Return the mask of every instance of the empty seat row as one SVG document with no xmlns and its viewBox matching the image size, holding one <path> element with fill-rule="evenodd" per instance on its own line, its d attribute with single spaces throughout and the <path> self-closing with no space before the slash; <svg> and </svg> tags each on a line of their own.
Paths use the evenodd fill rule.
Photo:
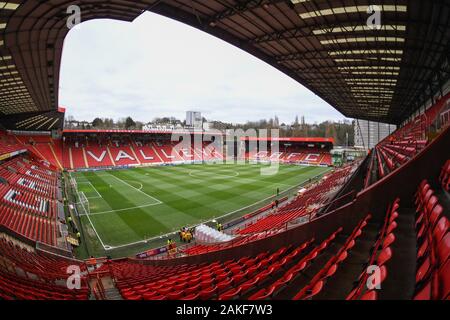
<svg viewBox="0 0 450 320">
<path fill-rule="evenodd" d="M 450 159 L 446 161 L 446 162 L 442 168 L 442 169 L 439 176 L 439 181 L 443 189 L 447 191 L 448 192 L 450 192 Z"/>
<path fill-rule="evenodd" d="M 318 257 L 333 244 L 337 236 L 341 233 L 343 229 L 339 228 L 329 236 L 321 243 L 315 246 L 305 255 L 300 255 L 296 261 L 293 266 L 286 270 L 282 276 L 277 280 L 273 283 L 264 288 L 261 289 L 250 296 L 248 300 L 260 300 L 271 299 L 275 297 L 279 292 L 288 286 L 299 276 L 312 264 L 313 264 Z M 306 243 L 308 244 L 312 243 L 314 239 Z M 304 249 L 309 247 L 305 247 Z"/>
<path fill-rule="evenodd" d="M 351 250 L 355 245 L 358 238 L 361 236 L 371 217 L 370 213 L 368 216 L 359 222 L 352 232 L 348 237 L 346 241 L 339 251 L 330 258 L 325 265 L 313 278 L 311 281 L 294 296 L 293 300 L 301 300 L 310 299 L 318 294 L 323 290 L 326 285 L 327 279 L 333 277 L 342 263 L 347 259 Z"/>
<path fill-rule="evenodd" d="M 0 156 L 6 154 L 15 152 L 24 149 L 24 147 L 14 136 L 6 134 L 4 131 L 0 131 Z"/>
<path fill-rule="evenodd" d="M 22 246 L 0 237 L 0 254 L 3 258 L 3 263 L 8 262 L 16 268 L 19 268 L 24 271 L 39 276 L 39 277 L 48 281 L 58 279 L 67 279 L 67 267 L 75 265 L 79 266 L 82 271 L 86 270 L 84 262 L 52 255 L 48 253 L 37 251 L 33 248 Z"/>
<path fill-rule="evenodd" d="M 145 143 L 130 139 L 122 141 L 86 141 L 83 143 L 75 143 L 72 141 L 66 141 L 63 146 L 62 158 L 60 161 L 64 167 L 70 169 L 111 167 L 114 166 L 133 166 L 145 163 L 166 163 L 192 161 L 197 161 L 202 160 L 206 161 L 223 159 L 222 153 L 217 151 L 210 144 L 204 143 L 202 147 L 181 148 L 179 151 L 176 147 L 176 143 L 169 141 L 161 143 L 151 142 Z"/>
<path fill-rule="evenodd" d="M 71 290 L 63 286 L 60 286 L 55 284 L 47 283 L 32 279 L 24 279 L 14 274 L 7 273 L 0 270 L 0 298 L 7 300 L 19 299 L 26 300 L 87 300 L 89 295 L 89 289 L 85 287 L 78 289 Z"/>
<path fill-rule="evenodd" d="M 0 224 L 18 233 L 31 240 L 41 242 L 53 246 L 57 244 L 58 231 L 57 224 L 58 207 L 57 192 L 58 176 L 55 172 L 33 160 L 28 160 L 22 157 L 17 157 L 0 164 L 0 173 L 3 183 L 0 183 Z"/>
<path fill-rule="evenodd" d="M 278 152 L 262 151 L 256 152 L 258 151 L 250 152 L 246 153 L 245 158 L 251 160 L 274 161 L 285 163 L 295 163 L 311 165 L 325 165 L 329 166 L 332 165 L 332 158 L 330 153 L 323 150 L 307 148 L 289 148 L 284 152 Z"/>
<path fill-rule="evenodd" d="M 426 147 L 429 142 L 426 136 L 426 132 L 435 121 L 440 113 L 446 105 L 445 98 L 439 101 L 425 111 L 425 113 L 419 115 L 405 125 L 398 129 L 383 140 L 373 149 L 377 152 L 371 159 L 369 164 L 364 182 L 364 187 L 366 188 L 396 169 L 409 161 L 418 153 Z M 373 174 L 374 168 L 378 174 L 376 178 Z M 447 191 L 449 186 L 444 187 Z M 446 182 L 448 183 L 448 174 Z"/>
<path fill-rule="evenodd" d="M 195 244 L 186 248 L 182 248 L 179 250 L 180 254 L 185 255 L 193 255 L 202 254 L 215 251 L 222 250 L 227 248 L 239 246 L 251 242 L 267 237 L 274 235 L 282 231 L 283 230 L 269 230 L 262 233 L 258 233 L 245 235 L 240 235 L 231 241 L 223 243 L 213 244 Z"/>
<path fill-rule="evenodd" d="M 181 266 L 182 272 L 178 272 L 175 265 L 169 272 L 161 273 L 161 269 L 155 272 L 155 268 L 160 269 L 157 267 L 147 266 L 146 268 L 154 275 L 149 278 L 134 285 L 124 279 L 116 278 L 120 292 L 125 299 L 197 299 L 201 298 L 206 299 L 225 297 L 230 294 L 228 291 L 238 288 L 242 284 L 261 276 L 261 272 L 266 271 L 269 266 L 277 264 L 287 254 L 289 248 L 285 248 L 281 248 L 272 254 L 262 253 L 254 257 L 245 257 L 238 260 L 231 260 L 224 262 L 215 262 L 199 266 L 193 266 L 189 267 Z"/>
<path fill-rule="evenodd" d="M 419 300 L 442 299 L 448 299 L 450 292 L 450 244 L 449 221 L 444 212 L 444 207 L 440 204 L 438 199 L 430 185 L 425 179 L 420 184 L 415 197 L 416 211 L 416 216 L 417 258 L 416 285 L 416 293 L 414 298 Z"/>
<path fill-rule="evenodd" d="M 36 215 L 29 214 L 26 210 L 19 208 L 13 208 L 0 204 L 0 224 L 34 241 L 37 241 L 51 245 L 56 245 L 56 221 L 44 217 L 40 217 Z"/>
</svg>

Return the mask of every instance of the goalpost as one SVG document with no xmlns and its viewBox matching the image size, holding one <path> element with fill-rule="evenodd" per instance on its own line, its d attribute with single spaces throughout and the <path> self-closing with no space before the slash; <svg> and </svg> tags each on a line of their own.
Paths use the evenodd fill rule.
<svg viewBox="0 0 450 320">
<path fill-rule="evenodd" d="M 78 202 L 80 210 L 79 214 L 83 214 L 88 215 L 90 214 L 90 209 L 89 202 L 84 192 L 78 192 L 77 190 L 77 195 L 79 202 Z"/>
<path fill-rule="evenodd" d="M 76 211 L 78 215 L 89 215 L 90 213 L 90 208 L 89 201 L 87 197 L 84 192 L 78 190 L 78 184 L 75 178 L 74 177 L 70 177 L 69 182 L 70 187 L 72 191 L 72 193 L 75 197 L 75 201 L 73 204 L 75 205 Z"/>
<path fill-rule="evenodd" d="M 70 184 L 73 189 L 74 190 L 78 190 L 78 185 L 76 179 L 72 177 L 70 177 Z"/>
</svg>

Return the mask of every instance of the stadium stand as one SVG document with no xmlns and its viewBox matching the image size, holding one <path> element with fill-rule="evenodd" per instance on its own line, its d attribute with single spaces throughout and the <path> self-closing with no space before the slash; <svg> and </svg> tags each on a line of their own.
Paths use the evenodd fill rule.
<svg viewBox="0 0 450 320">
<path fill-rule="evenodd" d="M 275 140 L 271 140 L 270 138 L 260 138 L 249 137 L 241 139 L 245 142 L 245 158 L 254 161 L 268 161 L 284 163 L 298 164 L 320 166 L 332 166 L 332 159 L 330 151 L 333 147 L 334 140 L 330 138 L 296 138 L 292 137 L 288 138 L 279 138 Z M 278 151 L 272 151 L 272 143 L 278 143 Z M 261 150 L 261 144 L 267 143 L 266 150 Z M 259 145 L 255 145 L 257 141 Z"/>
<path fill-rule="evenodd" d="M 351 166 L 348 166 L 344 168 L 326 176 L 318 183 L 314 185 L 291 201 L 274 212 L 250 225 L 236 231 L 240 234 L 257 233 L 272 229 L 282 228 L 286 226 L 286 224 L 292 222 L 297 219 L 306 216 L 310 218 L 314 216 L 317 211 L 317 208 L 325 204 L 329 198 L 329 193 L 336 189 L 338 189 L 352 173 L 355 168 Z"/>
<path fill-rule="evenodd" d="M 114 146 L 115 145 L 106 148 L 110 151 L 107 152 L 110 153 L 113 161 L 116 166 L 134 166 L 139 164 L 137 157 L 134 153 L 134 151 L 130 145 L 126 145 Z"/>
<path fill-rule="evenodd" d="M 62 154 L 62 157 L 58 159 L 58 163 L 62 163 L 65 169 L 102 168 L 135 166 L 139 165 L 154 164 L 167 164 L 179 162 L 206 161 L 222 160 L 222 153 L 218 151 L 208 143 L 203 143 L 203 147 L 199 148 L 193 145 L 189 148 L 183 147 L 176 147 L 177 143 L 166 140 L 156 139 L 148 140 L 139 138 L 144 137 L 148 138 L 151 134 L 141 134 L 143 135 L 131 138 L 118 136 L 117 140 L 92 138 L 86 140 L 70 137 L 63 142 L 62 152 L 54 152 L 58 155 Z M 83 131 L 77 131 L 79 134 Z"/>
<path fill-rule="evenodd" d="M 387 278 L 388 270 L 385 264 L 392 258 L 392 250 L 390 246 L 395 242 L 395 229 L 397 228 L 397 224 L 396 220 L 398 216 L 398 211 L 400 199 L 396 199 L 393 204 L 392 208 L 389 208 L 387 212 L 381 229 L 378 233 L 377 239 L 373 245 L 371 251 L 372 252 L 367 262 L 367 266 L 375 266 L 379 268 L 380 272 L 380 278 L 375 281 L 379 282 L 372 282 L 373 288 L 369 288 L 368 289 L 367 283 L 369 275 L 365 269 L 358 278 L 355 288 L 350 292 L 346 299 L 351 300 L 359 299 L 364 300 L 376 300 L 378 295 L 377 291 L 372 290 L 376 287 L 381 287 L 382 282 Z"/>
<path fill-rule="evenodd" d="M 285 246 L 255 254 L 249 254 L 233 259 L 218 259 L 203 263 L 171 264 L 179 258 L 168 256 L 164 259 L 169 265 L 152 265 L 154 259 L 146 260 L 150 265 L 137 263 L 134 258 L 107 262 L 100 269 L 113 277 L 122 297 L 126 299 L 308 299 L 354 299 L 371 300 L 388 298 L 393 294 L 391 274 L 398 269 L 396 252 L 407 249 L 401 239 L 407 236 L 404 211 L 400 209 L 400 200 L 396 198 L 381 221 L 367 213 L 351 227 L 338 226 L 317 244 L 314 236 L 297 245 Z M 58 245 L 58 175 L 53 165 L 38 160 L 33 152 L 31 157 L 14 157 L 3 162 L 0 166 L 1 212 L 0 225 L 27 239 L 53 246 Z M 448 191 L 450 159 L 441 165 L 432 187 L 427 180 L 422 181 L 415 195 L 414 231 L 417 247 L 414 260 L 417 264 L 411 299 L 447 299 L 449 294 L 448 263 L 449 254 L 447 204 L 439 199 Z M 318 213 L 354 175 L 359 163 L 332 172 L 274 211 L 234 230 L 237 238 L 228 243 L 211 245 L 195 244 L 186 248 L 181 256 L 196 258 L 258 244 L 267 239 L 274 239 L 303 224 L 311 224 L 323 218 Z M 37 299 L 87 299 L 90 294 L 104 298 L 99 284 L 92 290 L 85 286 L 77 293 L 67 291 L 56 283 L 64 277 L 64 269 L 68 263 L 64 258 L 24 248 L 9 240 L 1 239 L 0 253 L 21 270 L 34 275 L 31 281 L 22 279 L 21 271 L 11 273 L 11 267 L 1 268 L 0 290 L 2 298 Z M 65 141 L 62 152 L 50 152 L 57 155 L 64 155 L 64 150 L 71 149 L 68 158 L 60 158 L 65 167 L 67 160 L 75 167 L 99 166 L 86 157 L 87 150 L 96 155 L 105 153 L 103 165 L 129 165 L 141 162 L 136 152 L 143 150 L 168 161 L 167 152 L 172 152 L 174 145 L 155 142 L 148 144 L 125 140 L 117 143 Z M 372 159 L 379 178 L 384 169 L 384 177 L 403 169 L 429 147 L 432 141 L 418 140 L 407 143 L 403 140 L 394 140 L 389 137 L 374 148 Z M 378 282 L 371 289 L 366 286 L 369 275 L 365 268 L 370 265 L 379 267 L 383 290 L 376 289 Z M 202 150 L 192 149 L 174 153 L 177 160 L 200 159 L 197 155 L 209 147 L 205 144 Z M 139 160 L 121 163 L 112 160 L 118 157 L 121 150 Z M 19 290 L 13 292 L 7 288 L 13 280 L 18 282 Z M 57 151 L 58 144 L 43 138 L 36 143 L 52 144 Z M 360 265 L 363 269 L 351 268 L 351 275 L 346 274 L 349 264 Z M 298 277 L 307 269 L 309 277 Z M 216 155 L 212 151 L 207 159 L 213 159 Z M 74 159 L 74 152 L 80 159 Z M 396 131 L 393 136 L 400 137 Z M 24 145 L 30 142 L 22 140 Z"/>
<path fill-rule="evenodd" d="M 395 252 L 405 250 L 399 246 L 406 230 L 402 224 L 406 221 L 400 217 L 402 213 L 399 197 L 388 208 L 384 218 L 379 222 L 373 220 L 370 214 L 363 218 L 346 236 L 341 227 L 317 245 L 313 245 L 315 240 L 311 239 L 297 247 L 284 247 L 271 254 L 265 252 L 258 256 L 192 266 L 196 272 L 185 271 L 186 265 L 180 267 L 180 272 L 173 276 L 148 282 L 142 278 L 125 279 L 124 275 L 129 275 L 130 268 L 138 268 L 140 273 L 153 275 L 168 267 L 141 266 L 130 262 L 121 262 L 115 272 L 124 299 L 217 299 L 221 300 L 240 299 L 260 300 L 265 299 L 317 299 L 339 298 L 369 300 L 382 299 L 385 290 L 378 287 L 384 288 L 392 268 L 399 268 L 394 265 Z M 450 292 L 450 283 L 448 278 L 450 249 L 449 227 L 448 218 L 443 215 L 443 208 L 436 199 L 425 195 L 431 190 L 427 182 L 423 180 L 415 197 L 418 212 L 415 224 L 418 245 L 417 258 L 418 266 L 415 278 L 415 299 L 447 299 Z M 345 287 L 353 286 L 346 296 L 342 289 L 339 295 L 329 295 L 326 288 L 341 287 L 339 283 L 347 269 L 344 263 L 354 264 L 358 260 L 363 270 L 360 274 L 353 268 L 356 281 L 349 281 Z M 372 287 L 365 286 L 370 276 L 366 269 L 367 265 L 379 268 L 379 278 L 375 278 Z M 271 259 L 270 267 L 261 269 Z M 367 255 L 367 261 L 360 258 Z"/>
<path fill-rule="evenodd" d="M 17 299 L 34 300 L 86 300 L 89 296 L 89 289 L 86 282 L 86 278 L 81 278 L 81 285 L 80 289 L 71 290 L 66 287 L 67 269 L 70 266 L 77 266 L 83 271 L 87 271 L 84 262 L 67 259 L 42 252 L 38 252 L 32 248 L 17 244 L 16 242 L 0 235 L 0 253 L 2 256 L 2 262 L 0 265 L 0 298 L 7 300 Z"/>
<path fill-rule="evenodd" d="M 170 136 L 163 139 L 143 140 L 138 136 L 132 138 L 118 134 L 114 138 L 100 137 L 89 135 L 90 131 L 77 131 L 69 131 L 71 135 L 65 135 L 63 140 L 53 139 L 47 135 L 18 135 L 13 139 L 4 133 L 5 141 L 14 141 L 13 146 L 9 146 L 10 150 L 24 149 L 50 164 L 55 169 L 63 169 L 73 170 L 89 168 L 104 168 L 133 166 L 145 164 L 165 164 L 182 162 L 223 160 L 223 153 L 215 148 L 213 143 L 203 142 L 201 149 L 193 144 L 189 147 L 178 147 L 178 143 L 167 140 Z M 320 166 L 332 166 L 332 155 L 327 151 L 313 148 L 293 147 L 284 147 L 286 151 L 272 154 L 268 152 L 247 152 L 245 156 L 250 160 L 259 161 L 278 161 L 284 163 Z M 105 135 L 106 131 L 100 131 L 100 134 Z M 81 137 L 73 134 L 86 134 Z"/>
<path fill-rule="evenodd" d="M 421 300 L 440 299 L 444 300 L 449 298 L 450 292 L 450 280 L 449 276 L 450 266 L 450 235 L 449 231 L 450 225 L 448 218 L 444 212 L 444 207 L 439 203 L 439 199 L 434 194 L 434 192 L 427 180 L 423 180 L 420 184 L 415 197 L 416 211 L 417 213 L 415 222 L 417 242 L 417 257 L 416 292 L 414 299 Z"/>
<path fill-rule="evenodd" d="M 446 102 L 448 98 L 444 97 L 438 101 L 421 115 L 419 115 L 379 143 L 374 149 L 375 156 L 371 158 L 371 162 L 368 169 L 367 173 L 365 186 L 367 187 L 378 180 L 383 178 L 391 172 L 404 165 L 418 154 L 422 150 L 427 146 L 431 138 L 427 136 L 427 132 L 432 125 L 438 120 L 439 114 L 447 108 Z"/>
<path fill-rule="evenodd" d="M 200 148 L 193 146 L 192 149 L 195 156 L 194 159 L 197 161 L 208 161 L 221 160 L 223 159 L 223 155 L 221 151 L 216 149 L 212 142 L 211 143 L 203 142 L 202 147 L 203 148 Z"/>
<path fill-rule="evenodd" d="M 24 148 L 22 144 L 16 140 L 14 136 L 9 135 L 5 132 L 1 130 L 0 131 L 0 156 L 4 156 L 12 153 L 16 153 L 24 150 Z"/>
<path fill-rule="evenodd" d="M 442 186 L 442 188 L 448 192 L 450 192 L 450 160 L 448 160 L 444 165 L 442 168 L 439 178 L 439 180 Z"/>
<path fill-rule="evenodd" d="M 86 156 L 88 166 L 93 168 L 98 167 L 114 167 L 114 162 L 113 164 L 112 159 L 110 151 L 106 147 L 102 147 L 99 145 L 95 145 L 91 143 L 89 146 L 85 147 L 82 156 Z M 79 159 L 75 162 L 79 163 Z"/>
<path fill-rule="evenodd" d="M 139 265 L 132 260 L 112 261 L 105 264 L 105 270 L 110 270 L 123 299 L 278 299 L 326 299 L 335 296 L 332 288 L 341 281 L 343 270 L 341 266 L 361 254 L 361 242 L 367 241 L 366 229 L 376 229 L 377 221 L 372 222 L 372 215 L 363 218 L 346 234 L 341 226 L 316 246 L 313 238 L 295 247 L 284 247 L 257 255 L 205 264 L 163 266 Z M 2 210 L 0 224 L 31 240 L 56 245 L 57 231 L 57 215 L 58 175 L 51 167 L 32 159 L 17 157 L 1 163 L 0 175 L 5 183 L 1 184 Z M 449 293 L 447 274 L 449 252 L 448 219 L 444 214 L 445 209 L 428 182 L 424 180 L 420 185 L 414 200 L 417 214 L 415 224 L 417 244 L 416 260 L 417 264 L 414 294 L 414 299 L 446 299 Z M 333 199 L 329 195 L 346 183 L 355 171 L 355 167 L 347 166 L 328 175 L 282 206 L 276 211 L 234 231 L 240 236 L 228 244 L 190 246 L 183 254 L 189 256 L 200 256 L 251 244 L 284 232 L 286 224 L 306 215 L 310 215 L 309 220 L 315 221 L 316 208 Z M 37 275 L 36 279 L 25 282 L 18 276 L 2 269 L 0 289 L 3 298 L 36 299 L 86 299 L 90 293 L 87 286 L 79 293 L 68 292 L 54 283 L 64 276 L 65 260 L 50 254 L 36 253 L 19 247 L 8 240 L 2 239 L 0 248 L 2 255 L 26 272 Z M 397 250 L 400 199 L 396 199 L 389 209 L 367 254 L 368 258 L 362 265 L 374 265 L 380 267 L 381 283 L 385 283 Z M 415 149 L 411 144 L 402 143 L 392 144 L 387 147 L 381 144 L 375 148 L 377 164 L 383 162 L 383 168 L 392 172 L 400 168 L 400 162 L 396 162 L 392 152 L 402 153 L 407 160 L 403 164 L 410 162 L 428 145 L 420 140 Z M 341 291 L 339 298 L 371 300 L 383 298 L 383 292 L 366 286 L 369 275 L 363 269 L 347 287 L 354 285 L 345 297 Z M 441 167 L 437 180 L 444 193 L 448 188 L 450 161 L 446 161 Z M 90 142 L 87 146 L 73 144 L 73 149 L 90 150 L 95 154 L 99 152 L 101 147 Z M 145 147 L 130 141 L 127 151 L 131 154 Z M 19 290 L 14 293 L 6 288 L 12 281 L 16 281 L 18 277 Z M 301 270 L 310 270 L 308 279 L 297 280 Z M 156 153 L 164 147 L 168 151 L 172 146 L 154 143 Z M 186 153 L 179 153 L 179 159 L 187 160 Z M 110 149 L 123 148 L 116 145 Z M 117 157 L 118 153 L 113 151 L 112 155 Z M 201 151 L 192 149 L 193 154 Z"/>
<path fill-rule="evenodd" d="M 327 152 L 302 149 L 293 151 L 275 153 L 265 152 L 249 153 L 247 157 L 251 160 L 272 161 L 278 161 L 284 163 L 293 163 L 309 165 L 317 165 L 332 166 L 332 161 L 331 154 Z"/>
<path fill-rule="evenodd" d="M 144 142 L 136 141 L 132 141 L 132 145 L 134 149 L 138 159 L 141 164 L 159 164 L 163 163 L 163 162 L 159 155 L 154 148 L 152 144 L 149 144 Z"/>
<path fill-rule="evenodd" d="M 205 297 L 217 299 L 334 299 L 365 300 L 388 299 L 400 294 L 393 288 L 398 284 L 399 272 L 407 273 L 400 282 L 404 281 L 409 289 L 401 296 L 405 298 L 426 299 L 448 299 L 450 285 L 448 277 L 449 266 L 448 207 L 447 203 L 439 203 L 439 197 L 435 196 L 429 184 L 424 181 L 420 185 L 421 192 L 417 191 L 415 198 L 417 208 L 412 212 L 406 207 L 401 207 L 399 198 L 392 202 L 383 218 L 379 220 L 367 215 L 344 237 L 334 234 L 315 248 L 335 248 L 323 254 L 324 258 L 320 259 L 321 252 L 312 250 L 296 263 L 298 270 L 293 267 L 283 269 L 282 273 L 274 277 L 270 268 L 263 272 L 263 281 L 257 277 L 246 277 L 244 282 L 233 281 L 230 273 L 224 284 L 230 286 L 227 291 L 217 291 L 213 284 L 206 288 Z M 176 298 L 199 299 L 201 294 L 195 292 L 185 296 L 183 290 L 174 292 L 159 292 L 144 296 L 134 293 L 131 297 L 141 299 L 149 298 L 168 299 Z M 212 247 L 203 245 L 189 248 L 185 253 L 193 256 L 200 255 L 211 255 L 216 249 L 224 252 L 234 247 L 236 243 L 229 247 L 225 244 Z M 441 193 L 446 192 L 449 162 L 448 160 L 438 168 L 441 168 L 434 184 L 442 187 Z M 405 251 L 415 253 L 406 257 L 413 261 L 413 266 L 417 263 L 417 268 L 413 267 L 413 272 L 399 271 L 399 262 L 405 259 Z M 372 288 L 365 286 L 370 276 L 366 269 L 368 265 L 378 268 L 380 277 L 374 282 Z M 309 267 L 308 279 L 296 280 L 294 273 Z M 264 237 L 248 241 L 240 239 L 238 246 L 244 247 L 254 242 L 258 244 Z M 300 197 L 280 209 L 299 206 Z M 274 227 L 277 223 L 261 223 L 261 230 Z M 407 163 L 414 162 L 417 154 L 411 150 Z M 337 179 L 348 176 L 348 172 L 336 172 Z M 417 233 L 415 242 L 407 241 L 412 233 Z M 328 242 L 337 238 L 341 245 L 330 245 Z M 410 217 L 415 214 L 417 210 L 415 221 L 410 229 Z M 264 283 L 266 272 L 271 275 L 270 281 Z M 313 241 L 299 247 L 304 249 L 310 246 Z M 420 150 L 424 150 L 429 145 L 421 144 Z M 364 269 L 350 268 L 355 265 L 359 265 Z M 326 181 L 331 183 L 334 179 L 329 177 Z M 405 203 L 409 203 L 412 199 L 404 199 Z M 273 232 L 274 238 L 281 233 Z M 347 275 L 349 268 L 353 276 Z M 315 263 L 315 259 L 321 260 L 321 263 Z M 262 219 L 253 225 L 258 225 Z M 377 289 L 380 284 L 383 289 Z M 407 170 L 399 167 L 400 171 Z"/>
<path fill-rule="evenodd" d="M 30 161 L 23 158 L 15 158 L 5 162 L 0 165 L 0 173 L 3 183 L 0 183 L 0 224 L 30 239 L 52 245 L 56 245 L 57 241 L 57 218 L 59 207 L 58 194 L 58 178 L 56 172 L 52 171 L 35 161 Z"/>
<path fill-rule="evenodd" d="M 307 299 L 388 300 L 397 299 L 450 300 L 449 184 L 450 180 L 450 79 L 448 49 L 450 38 L 448 1 L 382 1 L 381 10 L 391 24 L 382 28 L 368 28 L 356 19 L 375 9 L 363 1 L 248 1 L 192 0 L 187 5 L 181 1 L 161 1 L 85 0 L 78 3 L 85 21 L 97 18 L 133 21 L 147 10 L 186 23 L 235 45 L 266 62 L 308 88 L 347 117 L 397 125 L 398 129 L 376 145 L 362 162 L 335 171 L 274 211 L 257 209 L 250 224 L 243 223 L 234 230 L 237 237 L 229 243 L 210 245 L 195 242 L 180 254 L 167 254 L 166 259 L 128 258 L 80 261 L 65 257 L 73 255 L 64 236 L 64 213 L 60 171 L 133 166 L 143 164 L 173 164 L 202 160 L 223 159 L 223 150 L 212 150 L 211 145 L 178 147 L 168 139 L 169 132 L 121 132 L 70 130 L 63 132 L 65 110 L 59 107 L 59 78 L 64 40 L 70 29 L 63 18 L 68 1 L 17 1 L 0 2 L 0 43 L 2 55 L 0 75 L 0 299 L 108 299 L 101 278 L 110 279 L 120 298 L 132 300 L 216 299 L 221 300 Z M 332 165 L 330 138 L 281 138 L 281 150 L 250 150 L 247 143 L 243 149 L 246 159 L 320 166 Z M 75 266 L 81 270 L 81 289 L 67 289 L 67 269 Z M 304 130 L 297 119 L 294 130 Z"/>
<path fill-rule="evenodd" d="M 40 135 L 37 134 L 33 135 L 16 135 L 17 140 L 21 143 L 27 148 L 29 152 L 35 154 L 36 156 L 50 164 L 53 168 L 58 169 L 63 169 L 61 160 L 62 158 L 60 144 L 60 140 L 56 139 L 52 139 L 50 135 Z"/>
</svg>

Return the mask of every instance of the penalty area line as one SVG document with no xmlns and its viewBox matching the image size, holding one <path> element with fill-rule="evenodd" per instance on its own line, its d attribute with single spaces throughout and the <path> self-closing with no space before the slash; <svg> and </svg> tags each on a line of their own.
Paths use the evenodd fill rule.
<svg viewBox="0 0 450 320">
<path fill-rule="evenodd" d="M 86 181 L 88 182 L 76 182 L 79 184 L 89 184 L 97 194 L 97 196 L 93 197 L 85 197 L 89 200 L 90 199 L 94 199 L 103 198 L 102 196 L 95 187 L 90 181 Z"/>
<path fill-rule="evenodd" d="M 158 199 L 150 195 L 135 187 L 131 185 L 122 179 L 119 178 L 110 173 L 108 174 L 113 177 L 117 180 L 130 187 L 138 192 L 143 194 L 149 198 L 150 198 L 157 202 L 157 204 L 162 204 L 162 202 Z"/>
<path fill-rule="evenodd" d="M 93 230 L 100 242 L 100 243 L 104 249 L 104 250 L 108 250 L 108 249 L 110 246 L 104 244 L 104 243 L 96 229 L 94 225 L 89 216 L 89 214 L 83 214 L 79 216 L 85 215 L 83 216 L 87 216 L 88 219 L 93 229 Z"/>
<path fill-rule="evenodd" d="M 154 206 L 162 204 L 162 202 L 158 203 L 155 203 L 144 205 L 132 207 L 122 209 L 118 209 L 106 211 L 98 212 L 94 212 L 87 214 L 80 214 L 81 216 L 88 215 L 99 215 L 103 214 L 119 212 L 131 210 L 136 209 L 144 208 L 152 206 Z"/>
</svg>

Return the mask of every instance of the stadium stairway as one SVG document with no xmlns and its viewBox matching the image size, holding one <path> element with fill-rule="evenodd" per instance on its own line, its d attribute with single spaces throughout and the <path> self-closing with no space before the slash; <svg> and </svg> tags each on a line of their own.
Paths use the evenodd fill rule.
<svg viewBox="0 0 450 320">
<path fill-rule="evenodd" d="M 142 165 L 142 164 L 138 156 L 137 155 L 133 146 L 133 144 L 129 144 L 131 145 L 129 147 L 138 165 Z"/>
<path fill-rule="evenodd" d="M 390 263 L 395 266 L 403 266 L 400 268 L 390 268 L 388 276 L 382 287 L 378 299 L 385 300 L 391 300 L 395 299 L 410 300 L 414 293 L 414 281 L 410 281 L 415 278 L 416 266 L 416 241 L 414 225 L 415 223 L 414 214 L 414 209 L 404 206 L 410 201 L 403 201 L 401 206 L 398 210 L 397 227 L 394 234 L 395 240 L 391 246 L 393 253 Z"/>
<path fill-rule="evenodd" d="M 120 294 L 119 290 L 115 287 L 111 287 L 107 289 L 105 287 L 105 296 L 106 300 L 123 300 L 122 296 Z"/>
<path fill-rule="evenodd" d="M 86 150 L 84 146 L 82 149 L 82 154 L 85 165 L 86 168 L 90 168 L 87 157 L 86 152 Z"/>
<path fill-rule="evenodd" d="M 256 256 L 246 256 L 225 261 L 216 261 L 209 264 L 159 267 L 144 266 L 121 262 L 113 268 L 119 268 L 115 273 L 121 294 L 127 299 L 196 299 L 200 298 L 225 300 L 236 299 L 258 300 L 263 299 L 342 299 L 348 296 L 353 299 L 369 299 L 411 298 L 414 291 L 415 256 L 409 248 L 406 254 L 402 254 L 402 247 L 412 245 L 406 243 L 409 239 L 402 240 L 402 234 L 414 233 L 412 222 L 409 218 L 401 218 L 402 212 L 399 200 L 396 200 L 387 210 L 383 220 L 373 220 L 370 214 L 359 221 L 354 228 L 344 232 L 343 228 L 338 228 L 321 242 L 311 239 L 298 246 L 283 247 L 271 253 L 263 252 Z M 383 284 L 382 290 L 378 292 L 365 290 L 360 284 L 366 284 L 365 267 L 375 263 L 383 271 L 381 280 Z M 411 265 L 405 272 L 404 263 Z M 356 283 L 356 288 L 351 286 Z M 345 282 L 345 286 L 339 286 Z"/>
<path fill-rule="evenodd" d="M 354 247 L 350 252 L 347 259 L 343 261 L 338 271 L 334 276 L 327 279 L 326 290 L 323 290 L 312 299 L 317 300 L 322 300 L 345 299 L 347 295 L 352 289 L 353 283 L 357 278 L 361 271 L 361 266 L 367 261 L 367 254 L 373 246 L 373 239 L 375 239 L 379 229 L 379 225 L 372 220 L 369 220 L 363 234 L 359 238 Z"/>
<path fill-rule="evenodd" d="M 96 298 L 94 299 L 101 300 L 123 300 L 122 296 L 121 296 L 120 292 L 115 285 L 111 275 L 107 274 L 102 277 L 98 279 L 97 280 L 97 281 L 101 281 L 101 285 L 100 286 L 102 293 L 97 295 L 97 297 L 94 296 L 96 295 L 91 295 Z M 91 284 L 91 288 L 93 288 L 97 285 L 95 281 Z"/>
</svg>

